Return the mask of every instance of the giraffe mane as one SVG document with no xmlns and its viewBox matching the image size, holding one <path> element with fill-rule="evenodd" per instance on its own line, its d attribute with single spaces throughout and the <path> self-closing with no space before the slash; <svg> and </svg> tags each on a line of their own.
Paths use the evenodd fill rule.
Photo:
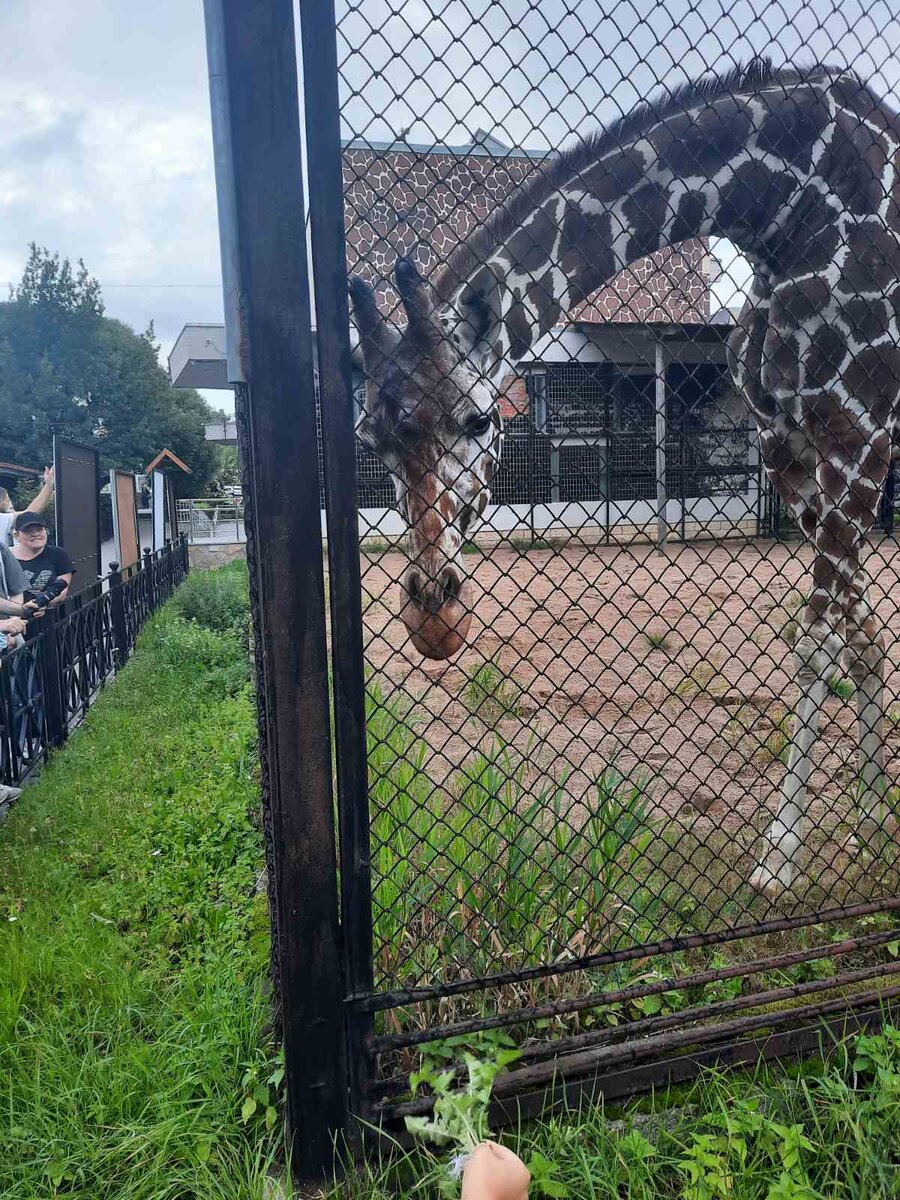
<svg viewBox="0 0 900 1200">
<path fill-rule="evenodd" d="M 709 74 L 672 88 L 665 88 L 627 113 L 556 155 L 551 151 L 529 182 L 515 192 L 506 204 L 471 236 L 455 248 L 434 285 L 438 302 L 448 300 L 457 285 L 488 257 L 498 243 L 506 239 L 546 197 L 605 153 L 639 137 L 654 125 L 701 103 L 710 103 L 726 95 L 780 84 L 791 85 L 815 78 L 840 75 L 852 77 L 861 90 L 869 91 L 854 72 L 843 66 L 817 64 L 802 68 L 774 68 L 768 57 L 758 57 L 722 73 Z M 881 103 L 869 92 L 874 104 Z"/>
</svg>

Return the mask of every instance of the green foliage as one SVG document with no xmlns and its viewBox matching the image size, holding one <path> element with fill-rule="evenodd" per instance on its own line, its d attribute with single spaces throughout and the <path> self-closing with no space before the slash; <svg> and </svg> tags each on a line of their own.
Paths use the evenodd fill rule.
<svg viewBox="0 0 900 1200">
<path fill-rule="evenodd" d="M 645 631 L 644 635 L 649 645 L 653 649 L 669 649 L 670 645 L 668 632 L 662 631 L 663 632 Z"/>
<path fill-rule="evenodd" d="M 855 691 L 855 684 L 850 680 L 835 676 L 829 680 L 828 686 L 831 694 L 843 699 L 848 699 L 852 697 Z"/>
<path fill-rule="evenodd" d="M 264 1032 L 270 1020 L 268 985 L 269 935 L 265 898 L 255 888 L 263 857 L 256 815 L 254 717 L 246 684 L 246 643 L 183 619 L 171 604 L 150 620 L 132 660 L 0 827 L 0 1194 L 7 1200 L 63 1195 L 86 1200 L 161 1200 L 172 1196 L 260 1198 L 277 1141 L 276 1100 L 281 1086 L 280 1063 Z"/>
<path fill-rule="evenodd" d="M 217 570 L 191 572 L 173 597 L 171 607 L 177 614 L 212 631 L 246 636 L 249 629 L 249 599 L 247 567 L 244 561 L 237 561 Z"/>
<path fill-rule="evenodd" d="M 489 723 L 494 723 L 503 717 L 520 715 L 520 688 L 493 663 L 487 662 L 477 667 L 472 673 L 465 691 L 464 701 L 472 714 Z"/>
<path fill-rule="evenodd" d="M 241 480 L 239 466 L 237 447 L 233 445 L 214 445 L 214 464 L 208 485 L 208 495 L 212 497 L 226 497 L 230 501 L 233 494 L 231 489 L 241 486 Z"/>
<path fill-rule="evenodd" d="M 601 774 L 592 791 L 576 804 L 566 795 L 564 782 L 525 783 L 525 763 L 517 764 L 501 744 L 474 754 L 449 781 L 447 799 L 432 786 L 425 771 L 426 749 L 397 705 L 384 701 L 376 684 L 369 687 L 368 717 L 374 925 L 379 979 L 414 986 L 455 963 L 478 975 L 496 967 L 496 947 L 503 948 L 505 966 L 551 960 L 608 946 L 623 926 L 632 934 L 640 921 L 652 919 L 656 900 L 640 880 L 636 869 L 652 839 L 645 794 L 611 767 Z"/>
<path fill-rule="evenodd" d="M 496 1075 L 522 1053 L 513 1049 L 498 1049 L 493 1057 L 488 1059 L 466 1053 L 464 1060 L 466 1074 L 463 1089 L 454 1089 L 454 1074 L 452 1070 L 440 1071 L 428 1063 L 409 1077 L 413 1095 L 426 1085 L 434 1099 L 433 1117 L 407 1117 L 405 1121 L 407 1132 L 438 1145 L 454 1145 L 461 1151 L 470 1152 L 489 1135 L 488 1116 L 492 1084 Z"/>
<path fill-rule="evenodd" d="M 659 1092 L 650 1100 L 626 1107 L 623 1120 L 611 1121 L 602 1104 L 585 1103 L 509 1132 L 503 1139 L 532 1169 L 532 1197 L 627 1197 L 631 1200 L 865 1200 L 898 1195 L 897 1147 L 900 1137 L 900 1031 L 890 1026 L 879 1033 L 824 1046 L 829 1054 L 790 1072 L 761 1064 L 749 1073 L 706 1070 L 694 1085 L 675 1094 Z M 366 1200 L 373 1195 L 409 1200 L 427 1193 L 438 1183 L 433 1156 L 417 1149 L 395 1163 L 371 1163 L 333 1188 L 327 1200 Z"/>
<path fill-rule="evenodd" d="M 166 445 L 187 463 L 193 473 L 179 484 L 183 494 L 203 494 L 216 465 L 216 449 L 204 439 L 204 425 L 212 419 L 212 411 L 197 391 L 173 390 L 158 358 L 158 349 L 152 327 L 140 336 L 121 322 L 105 317 L 98 281 L 90 276 L 82 262 L 75 272 L 67 262 L 32 243 L 21 283 L 0 306 L 0 426 L 5 457 L 31 466 L 50 462 L 53 433 L 61 433 L 99 447 L 102 467 L 139 471 Z"/>
</svg>

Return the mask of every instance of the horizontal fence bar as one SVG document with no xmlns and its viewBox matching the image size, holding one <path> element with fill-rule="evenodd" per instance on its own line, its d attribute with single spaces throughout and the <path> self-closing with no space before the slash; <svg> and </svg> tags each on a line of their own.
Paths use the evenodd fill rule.
<svg viewBox="0 0 900 1200">
<path fill-rule="evenodd" d="M 582 957 L 563 963 L 554 963 L 496 973 L 483 977 L 408 989 L 396 989 L 369 995 L 348 996 L 344 1002 L 362 1011 L 374 1012 L 465 993 L 491 989 L 507 984 L 563 975 L 578 971 L 714 945 L 880 913 L 900 910 L 900 898 L 889 897 L 853 906 L 836 908 L 705 933 L 699 933 Z"/>
<path fill-rule="evenodd" d="M 877 1030 L 889 1019 L 897 1020 L 900 1014 L 888 1004 L 861 1010 L 851 1008 L 835 1019 L 818 1021 L 797 1029 L 779 1031 L 754 1038 L 729 1041 L 716 1046 L 587 1077 L 560 1080 L 549 1089 L 542 1087 L 492 1101 L 488 1119 L 492 1129 L 518 1124 L 523 1120 L 543 1115 L 557 1107 L 569 1110 L 576 1104 L 600 1096 L 606 1104 L 624 1100 L 631 1096 L 690 1082 L 704 1069 L 752 1069 L 761 1061 L 783 1060 L 827 1051 L 850 1034 Z"/>
<path fill-rule="evenodd" d="M 900 972 L 900 962 L 878 964 L 823 979 L 788 985 L 670 1013 L 663 1014 L 566 1039 L 526 1046 L 519 1062 L 537 1061 L 552 1057 L 562 1057 L 588 1048 L 613 1044 L 630 1039 L 641 1039 L 664 1030 L 680 1027 L 692 1023 L 801 997 L 829 991 L 877 978 L 887 978 Z M 396 1076 L 383 1081 L 372 1089 L 376 1095 L 398 1094 L 409 1089 L 408 1077 Z M 465 1067 L 459 1066 L 455 1072 L 458 1078 L 464 1077 Z"/>
<path fill-rule="evenodd" d="M 757 974 L 767 970 L 784 968 L 819 959 L 837 957 L 887 944 L 900 938 L 900 927 L 890 930 L 775 956 L 682 976 L 673 976 L 644 985 L 636 985 L 605 992 L 593 992 L 583 997 L 556 1001 L 541 1005 L 522 1007 L 494 1015 L 404 1033 L 374 1037 L 369 1044 L 369 1050 L 373 1053 L 424 1044 L 470 1033 L 511 1026 L 527 1021 L 546 1019 L 669 992 Z"/>
<path fill-rule="evenodd" d="M 617 1066 L 663 1055 L 672 1050 L 705 1045 L 768 1029 L 775 1030 L 789 1024 L 883 1002 L 900 997 L 900 983 L 890 988 L 865 992 L 854 996 L 843 996 L 831 1001 L 813 1003 L 702 1028 L 663 1033 L 616 1047 L 593 1049 L 497 1076 L 492 1093 L 498 1099 L 514 1096 L 518 1091 L 533 1087 L 545 1087 L 558 1079 L 598 1072 L 605 1066 Z M 391 1106 L 391 1118 L 428 1114 L 433 1107 L 433 1098 L 423 1098 Z"/>
</svg>

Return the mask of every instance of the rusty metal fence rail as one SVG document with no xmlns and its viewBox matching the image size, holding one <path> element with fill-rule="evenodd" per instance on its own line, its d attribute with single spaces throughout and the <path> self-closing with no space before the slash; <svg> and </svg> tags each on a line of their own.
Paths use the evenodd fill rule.
<svg viewBox="0 0 900 1200">
<path fill-rule="evenodd" d="M 289 299 L 307 271 L 302 239 L 294 241 L 277 314 L 260 263 L 280 274 L 270 213 L 302 206 L 292 187 L 294 122 L 289 4 L 252 0 L 250 15 L 225 0 L 244 296 L 239 423 L 250 465 L 244 487 L 266 705 L 275 882 L 292 1126 L 312 1174 L 328 1155 L 326 1133 L 357 1118 L 394 1127 L 429 1101 L 409 1094 L 408 1073 L 438 1043 L 449 1062 L 508 1040 L 522 1051 L 495 1092 L 507 1116 L 583 1090 L 619 1096 L 720 1063 L 810 1050 L 825 1033 L 873 1022 L 900 993 L 897 795 L 900 754 L 900 554 L 891 529 L 900 372 L 900 22 L 887 2 L 817 0 L 796 12 L 778 2 L 625 0 L 504 4 L 305 0 L 300 4 L 306 156 L 326 522 L 333 741 L 322 696 L 325 626 L 304 625 L 303 713 L 314 716 L 336 765 L 338 830 L 332 829 L 330 779 L 294 781 L 272 754 L 289 732 L 290 682 L 275 672 L 293 649 L 268 611 L 290 612 L 263 529 L 317 532 L 316 446 L 297 442 L 291 462 L 303 506 L 288 512 L 268 481 L 288 460 L 273 438 L 279 382 L 266 352 L 273 347 L 303 386 L 295 408 L 308 432 L 317 420 L 309 314 Z M 327 592 L 315 556 L 303 555 L 305 613 Z M 253 96 L 264 69 L 287 107 L 276 115 Z M 318 947 L 307 985 L 300 964 L 308 946 Z M 277 333 L 284 312 L 294 321 L 291 345 Z"/>
</svg>

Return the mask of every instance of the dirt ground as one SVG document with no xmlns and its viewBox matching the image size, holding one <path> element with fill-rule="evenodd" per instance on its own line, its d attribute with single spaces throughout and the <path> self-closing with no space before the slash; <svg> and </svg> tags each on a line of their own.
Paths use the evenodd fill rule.
<svg viewBox="0 0 900 1200">
<path fill-rule="evenodd" d="M 440 787 L 472 750 L 498 735 L 526 758 L 529 781 L 564 777 L 566 793 L 577 803 L 610 762 L 629 778 L 646 780 L 656 815 L 696 825 L 711 822 L 718 830 L 762 829 L 777 799 L 791 708 L 796 696 L 790 647 L 794 617 L 811 585 L 809 546 L 737 539 L 733 541 L 674 543 L 663 554 L 650 544 L 580 546 L 524 550 L 503 546 L 465 559 L 477 589 L 468 647 L 449 664 L 424 661 L 408 642 L 400 617 L 397 582 L 405 559 L 396 550 L 362 555 L 366 660 L 385 694 L 410 700 L 416 731 L 428 743 L 427 775 Z M 855 699 L 832 695 L 827 701 L 811 784 L 814 822 L 829 832 L 851 816 L 855 769 Z M 868 557 L 872 601 L 887 633 L 890 663 L 887 681 L 887 773 L 892 784 L 900 782 L 900 547 L 891 539 L 877 539 Z M 472 676 L 488 662 L 508 679 L 497 701 L 480 707 Z"/>
</svg>

